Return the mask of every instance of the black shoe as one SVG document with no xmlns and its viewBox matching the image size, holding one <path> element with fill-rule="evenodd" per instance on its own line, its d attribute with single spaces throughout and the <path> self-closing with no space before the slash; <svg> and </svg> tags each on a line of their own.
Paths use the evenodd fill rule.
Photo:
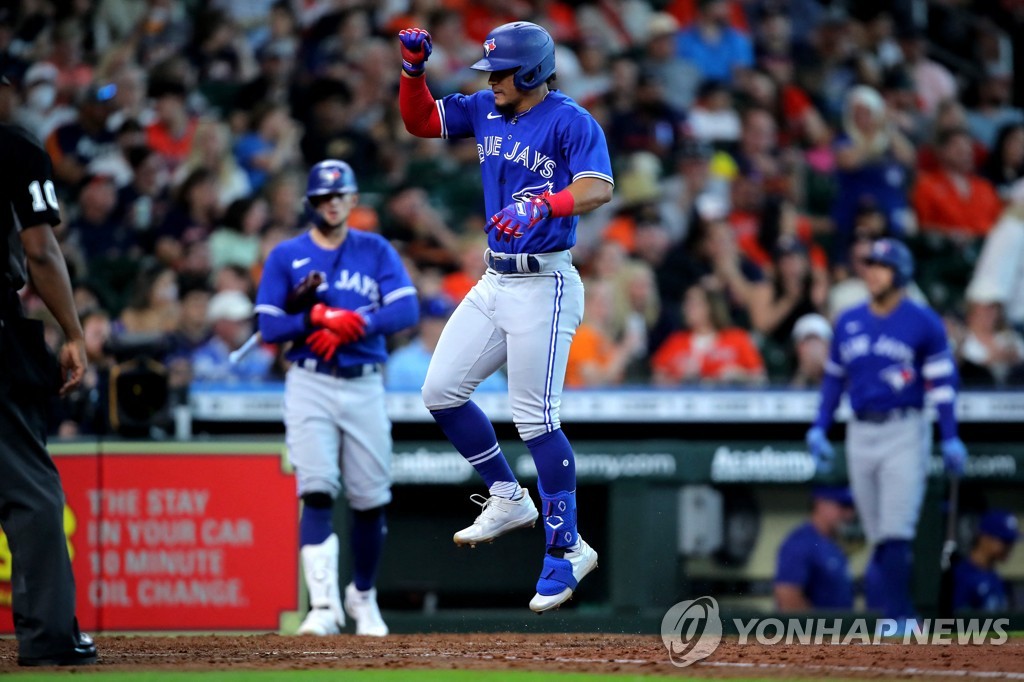
<svg viewBox="0 0 1024 682">
<path fill-rule="evenodd" d="M 78 644 L 71 650 L 62 654 L 42 657 L 18 657 L 18 665 L 31 667 L 44 666 L 73 666 L 94 664 L 97 659 L 97 649 L 90 635 L 81 632 L 78 636 Z"/>
</svg>

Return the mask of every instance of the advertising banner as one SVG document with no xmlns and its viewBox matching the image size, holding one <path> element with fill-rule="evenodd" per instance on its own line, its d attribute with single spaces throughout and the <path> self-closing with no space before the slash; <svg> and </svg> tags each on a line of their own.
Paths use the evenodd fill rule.
<svg viewBox="0 0 1024 682">
<path fill-rule="evenodd" d="M 204 452 L 201 444 L 178 448 L 176 453 L 144 454 L 151 446 L 135 444 L 136 452 L 127 452 L 121 443 L 116 454 L 94 453 L 55 456 L 66 492 L 65 527 L 77 585 L 78 617 L 85 631 L 277 630 L 282 613 L 298 609 L 298 511 L 293 476 L 283 471 L 279 445 L 274 453 Z M 10 555 L 5 536 L 0 532 L 0 633 L 12 633 Z"/>
</svg>

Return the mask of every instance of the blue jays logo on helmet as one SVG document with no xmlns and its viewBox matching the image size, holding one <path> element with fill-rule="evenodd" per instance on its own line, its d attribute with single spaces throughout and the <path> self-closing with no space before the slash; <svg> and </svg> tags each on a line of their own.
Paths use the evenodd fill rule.
<svg viewBox="0 0 1024 682">
<path fill-rule="evenodd" d="M 894 270 L 894 285 L 898 287 L 906 286 L 913 279 L 914 267 L 913 257 L 907 246 L 897 240 L 889 238 L 883 238 L 875 241 L 872 245 L 871 250 L 866 259 L 867 262 L 886 266 Z"/>
<path fill-rule="evenodd" d="M 341 171 L 336 168 L 331 167 L 329 168 L 322 168 L 319 172 L 319 180 L 324 183 L 330 184 L 335 182 L 340 179 L 342 175 Z"/>
<path fill-rule="evenodd" d="M 555 45 L 551 35 L 542 27 L 531 22 L 519 21 L 502 25 L 491 31 L 484 43 L 484 57 L 472 65 L 473 69 L 489 72 L 504 71 L 514 71 L 513 83 L 518 90 L 531 90 L 546 82 L 555 73 Z"/>
<path fill-rule="evenodd" d="M 346 162 L 338 160 L 326 160 L 315 164 L 311 169 L 308 177 L 306 197 L 337 193 L 353 193 L 358 191 L 354 173 L 351 167 Z"/>
</svg>

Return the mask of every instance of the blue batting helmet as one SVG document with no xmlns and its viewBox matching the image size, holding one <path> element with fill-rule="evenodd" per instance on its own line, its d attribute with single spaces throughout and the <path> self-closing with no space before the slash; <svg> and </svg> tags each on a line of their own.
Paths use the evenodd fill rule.
<svg viewBox="0 0 1024 682">
<path fill-rule="evenodd" d="M 325 160 L 314 165 L 309 172 L 306 194 L 307 198 L 321 195 L 339 193 L 353 193 L 358 192 L 358 188 L 353 170 L 346 162 L 338 160 Z"/>
<path fill-rule="evenodd" d="M 894 287 L 904 287 L 913 279 L 914 270 L 914 262 L 913 257 L 908 247 L 898 240 L 888 238 L 884 238 L 875 241 L 872 245 L 871 250 L 866 259 L 867 263 L 874 263 L 890 267 L 894 272 Z"/>
<path fill-rule="evenodd" d="M 470 67 L 477 70 L 491 72 L 515 69 L 514 84 L 518 90 L 531 90 L 545 82 L 555 73 L 555 44 L 549 33 L 538 24 L 522 21 L 501 25 L 490 32 L 483 44 L 484 57 Z"/>
</svg>

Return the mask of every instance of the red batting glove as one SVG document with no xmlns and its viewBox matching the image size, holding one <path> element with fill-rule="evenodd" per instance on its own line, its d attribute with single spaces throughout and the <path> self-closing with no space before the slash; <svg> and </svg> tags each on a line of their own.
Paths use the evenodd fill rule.
<svg viewBox="0 0 1024 682">
<path fill-rule="evenodd" d="M 410 28 L 399 31 L 399 37 L 404 71 L 409 75 L 415 77 L 422 75 L 425 69 L 425 64 L 432 51 L 432 39 L 428 31 L 417 28 Z"/>
<path fill-rule="evenodd" d="M 366 321 L 359 313 L 339 308 L 330 307 L 322 303 L 318 303 L 310 310 L 310 320 L 313 325 L 331 330 L 341 338 L 341 343 L 346 344 L 359 340 L 365 336 Z"/>
<path fill-rule="evenodd" d="M 525 231 L 551 214 L 551 206 L 544 195 L 539 195 L 523 201 L 516 201 L 510 204 L 494 215 L 485 227 L 485 233 L 495 228 L 498 232 L 496 239 L 500 242 L 504 240 L 511 242 L 512 238 L 521 238 Z"/>
<path fill-rule="evenodd" d="M 307 339 L 307 344 L 313 352 L 325 361 L 330 361 L 333 357 L 340 346 L 343 345 L 341 337 L 337 333 L 325 328 L 321 328 L 312 333 Z"/>
</svg>

